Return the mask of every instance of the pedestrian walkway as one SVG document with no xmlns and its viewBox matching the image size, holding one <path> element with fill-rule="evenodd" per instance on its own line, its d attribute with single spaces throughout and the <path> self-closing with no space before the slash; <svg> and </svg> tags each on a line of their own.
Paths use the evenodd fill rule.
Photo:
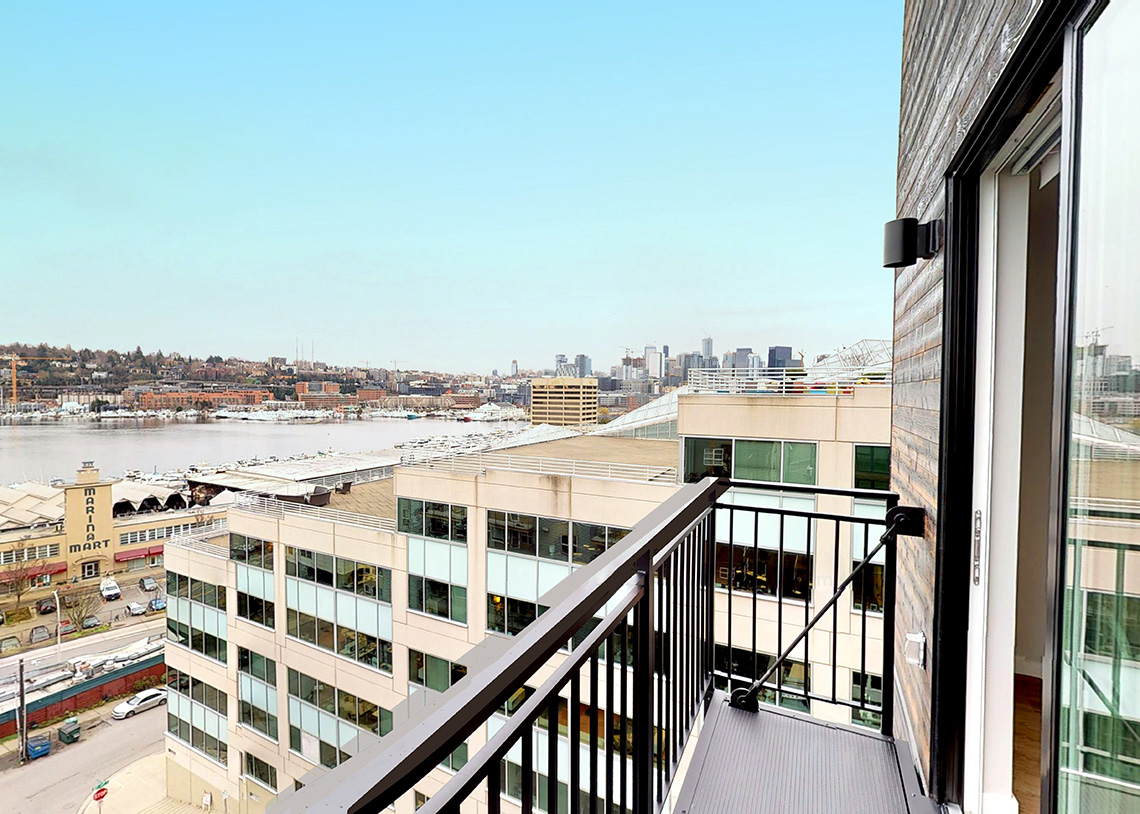
<svg viewBox="0 0 1140 814">
<path fill-rule="evenodd" d="M 81 739 L 89 736 L 90 731 L 98 727 L 106 725 L 110 720 L 111 711 L 118 701 L 113 701 L 106 704 L 78 713 L 82 731 Z M 12 765 L 12 761 L 18 762 L 19 748 L 19 737 L 12 737 L 0 743 L 0 766 Z M 30 730 L 30 735 L 47 734 L 51 736 L 53 753 L 57 753 L 68 749 L 67 745 L 59 742 L 57 732 L 63 722 L 57 722 L 50 725 Z M 7 760 L 11 755 L 11 761 Z"/>
<path fill-rule="evenodd" d="M 102 808 L 89 796 L 77 814 L 192 814 L 199 811 L 195 806 L 166 798 L 165 751 L 144 757 L 125 767 L 110 777 L 106 784 L 107 794 L 102 801 Z"/>
</svg>

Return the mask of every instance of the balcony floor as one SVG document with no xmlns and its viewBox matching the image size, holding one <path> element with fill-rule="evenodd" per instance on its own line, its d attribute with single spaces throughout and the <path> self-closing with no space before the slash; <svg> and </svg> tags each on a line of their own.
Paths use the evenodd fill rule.
<svg viewBox="0 0 1140 814">
<path fill-rule="evenodd" d="M 920 794 L 905 745 L 870 731 L 829 723 L 764 705 L 757 714 L 731 709 L 724 692 L 715 693 L 675 809 L 682 814 L 785 814 L 924 814 L 937 811 L 932 802 Z"/>
</svg>

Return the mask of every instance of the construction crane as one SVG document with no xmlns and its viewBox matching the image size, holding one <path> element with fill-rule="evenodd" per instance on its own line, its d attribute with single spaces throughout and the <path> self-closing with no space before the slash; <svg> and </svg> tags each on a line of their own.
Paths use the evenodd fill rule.
<svg viewBox="0 0 1140 814">
<path fill-rule="evenodd" d="M 13 406 L 18 405 L 17 366 L 17 362 L 26 361 L 75 361 L 69 357 L 29 356 L 9 355 L 4 357 L 10 361 L 11 388 L 11 401 Z"/>
</svg>

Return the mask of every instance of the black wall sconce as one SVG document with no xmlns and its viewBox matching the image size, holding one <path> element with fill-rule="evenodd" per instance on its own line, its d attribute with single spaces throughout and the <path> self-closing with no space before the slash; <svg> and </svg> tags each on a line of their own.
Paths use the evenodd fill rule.
<svg viewBox="0 0 1140 814">
<path fill-rule="evenodd" d="M 916 218 L 902 218 L 885 223 L 884 229 L 884 268 L 899 268 L 916 264 L 918 257 L 931 260 L 941 248 L 941 220 L 936 220 L 921 225 Z"/>
</svg>

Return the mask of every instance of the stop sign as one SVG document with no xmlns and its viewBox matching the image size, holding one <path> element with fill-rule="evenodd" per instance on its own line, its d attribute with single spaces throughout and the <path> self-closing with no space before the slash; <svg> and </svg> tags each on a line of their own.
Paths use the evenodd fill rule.
<svg viewBox="0 0 1140 814">
<path fill-rule="evenodd" d="M 107 796 L 107 788 L 98 788 L 93 795 L 93 799 L 96 801 L 100 801 Z"/>
</svg>

